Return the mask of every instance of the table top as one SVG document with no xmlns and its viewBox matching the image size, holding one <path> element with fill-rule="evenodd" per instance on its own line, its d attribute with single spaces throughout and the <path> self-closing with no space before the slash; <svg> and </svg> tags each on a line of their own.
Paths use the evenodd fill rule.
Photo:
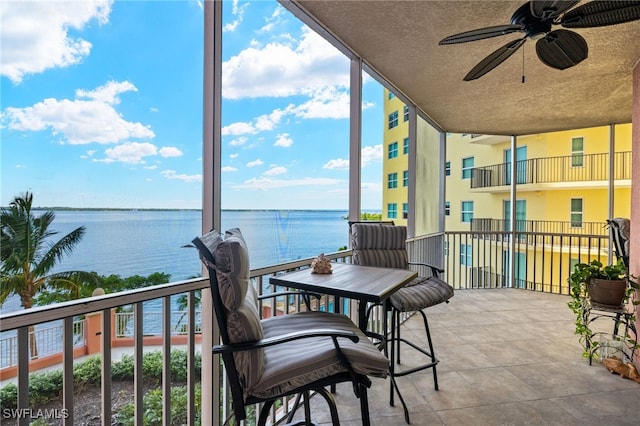
<svg viewBox="0 0 640 426">
<path fill-rule="evenodd" d="M 417 277 L 417 272 L 401 269 L 371 267 L 342 263 L 332 263 L 332 274 L 319 274 L 313 273 L 311 268 L 301 270 L 276 276 L 270 277 L 270 283 L 275 285 L 349 298 L 372 302 L 381 302 L 398 289 Z"/>
</svg>

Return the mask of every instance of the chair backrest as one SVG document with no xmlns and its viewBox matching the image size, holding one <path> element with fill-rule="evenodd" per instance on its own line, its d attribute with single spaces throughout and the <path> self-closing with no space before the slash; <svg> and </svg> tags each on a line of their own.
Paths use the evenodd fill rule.
<svg viewBox="0 0 640 426">
<path fill-rule="evenodd" d="M 614 245 L 616 257 L 621 260 L 628 269 L 629 265 L 629 257 L 630 235 L 630 220 L 626 218 L 616 218 L 607 220 L 611 237 Z"/>
<path fill-rule="evenodd" d="M 350 232 L 353 263 L 358 265 L 383 267 L 405 269 L 409 269 L 408 257 L 406 248 L 407 230 L 405 226 L 399 226 L 383 222 L 355 222 L 350 225 Z"/>
<path fill-rule="evenodd" d="M 198 250 L 202 261 L 208 270 L 214 310 L 220 331 L 221 339 L 223 344 L 259 341 L 263 336 L 256 290 L 250 282 L 250 271 L 248 251 L 245 241 L 239 229 L 235 228 L 226 231 L 224 240 L 217 231 L 212 231 L 200 237 L 196 237 L 192 242 Z M 244 401 L 246 397 L 246 391 L 259 381 L 264 371 L 265 362 L 263 349 L 237 352 L 222 356 L 233 394 L 235 411 L 237 418 L 244 418 Z"/>
</svg>

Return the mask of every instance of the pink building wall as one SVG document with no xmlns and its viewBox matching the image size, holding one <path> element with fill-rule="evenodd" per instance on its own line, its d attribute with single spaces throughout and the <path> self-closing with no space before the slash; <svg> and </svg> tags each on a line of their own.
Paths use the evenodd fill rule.
<svg viewBox="0 0 640 426">
<path fill-rule="evenodd" d="M 636 280 L 640 280 L 640 238 L 636 238 L 640 233 L 640 58 L 632 71 L 633 90 L 632 109 L 632 171 L 631 194 L 631 227 L 630 232 L 632 237 L 630 241 L 630 256 L 629 267 L 631 276 L 636 277 Z M 636 310 L 636 329 L 640 331 L 640 305 Z M 637 293 L 635 297 L 640 297 Z"/>
</svg>

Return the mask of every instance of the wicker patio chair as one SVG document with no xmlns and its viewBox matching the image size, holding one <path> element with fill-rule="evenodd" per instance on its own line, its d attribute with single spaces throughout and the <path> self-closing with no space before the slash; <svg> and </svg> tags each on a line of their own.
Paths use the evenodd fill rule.
<svg viewBox="0 0 640 426">
<path fill-rule="evenodd" d="M 249 259 L 246 244 L 239 229 L 227 230 L 224 240 L 215 230 L 192 241 L 208 271 L 215 315 L 219 326 L 222 343 L 213 347 L 213 353 L 222 355 L 233 399 L 233 411 L 237 422 L 246 418 L 246 406 L 263 403 L 258 420 L 259 425 L 265 424 L 275 401 L 285 396 L 304 394 L 305 424 L 309 424 L 308 394 L 313 391 L 323 396 L 328 404 L 333 424 L 340 425 L 334 399 L 326 387 L 343 382 L 352 382 L 355 395 L 359 398 L 363 425 L 370 424 L 367 391 L 371 384 L 369 376 L 384 377 L 388 374 L 389 361 L 348 317 L 333 313 L 310 311 L 260 319 L 257 293 L 249 277 Z"/>
</svg>

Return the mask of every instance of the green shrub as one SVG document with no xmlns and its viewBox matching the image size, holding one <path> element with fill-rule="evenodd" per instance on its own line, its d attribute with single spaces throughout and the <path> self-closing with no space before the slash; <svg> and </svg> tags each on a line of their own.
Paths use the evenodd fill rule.
<svg viewBox="0 0 640 426">
<path fill-rule="evenodd" d="M 16 408 L 17 406 L 17 385 L 12 383 L 0 388 L 0 410 Z"/>
<path fill-rule="evenodd" d="M 134 374 L 134 368 L 135 364 L 133 355 L 128 355 L 124 354 L 120 361 L 112 364 L 112 380 L 125 380 L 133 378 Z"/>
<path fill-rule="evenodd" d="M 162 424 L 162 389 L 158 388 L 147 392 L 143 398 L 144 413 L 143 420 L 143 425 L 153 425 Z M 181 425 L 186 423 L 187 411 L 187 388 L 184 386 L 171 387 L 171 425 Z M 127 426 L 134 424 L 134 404 L 130 403 L 122 407 L 117 417 L 117 424 Z M 194 410 L 196 418 L 196 425 L 201 425 L 201 420 L 199 416 L 201 404 L 201 392 L 200 387 L 195 387 L 195 393 Z"/>
<path fill-rule="evenodd" d="M 79 363 L 73 365 L 74 383 L 79 385 L 90 384 L 100 385 L 101 381 L 101 356 L 93 356 Z"/>
</svg>

